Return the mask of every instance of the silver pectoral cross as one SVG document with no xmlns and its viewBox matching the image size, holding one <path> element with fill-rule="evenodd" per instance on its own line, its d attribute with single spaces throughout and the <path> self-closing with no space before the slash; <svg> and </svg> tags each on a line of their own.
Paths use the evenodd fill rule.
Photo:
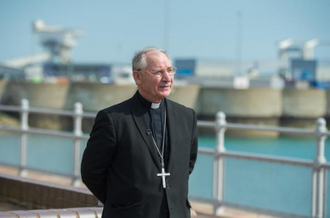
<svg viewBox="0 0 330 218">
<path fill-rule="evenodd" d="M 170 173 L 166 173 L 164 167 L 162 167 L 162 172 L 157 174 L 157 176 L 162 177 L 162 180 L 163 188 L 166 188 L 166 181 L 165 180 L 166 176 L 170 176 Z"/>
</svg>

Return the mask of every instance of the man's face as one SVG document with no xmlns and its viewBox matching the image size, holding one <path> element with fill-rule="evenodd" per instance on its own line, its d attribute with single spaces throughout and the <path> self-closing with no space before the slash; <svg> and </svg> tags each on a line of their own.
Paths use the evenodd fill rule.
<svg viewBox="0 0 330 218">
<path fill-rule="evenodd" d="M 148 100 L 155 103 L 159 102 L 170 94 L 174 79 L 174 75 L 169 75 L 167 70 L 172 67 L 172 64 L 168 57 L 163 53 L 159 51 L 151 51 L 146 54 L 147 67 L 145 68 L 143 74 L 142 72 L 134 71 L 133 74 L 135 81 L 138 86 L 139 91 L 142 96 Z M 160 76 L 154 75 L 151 72 L 162 71 L 164 72 Z"/>
</svg>

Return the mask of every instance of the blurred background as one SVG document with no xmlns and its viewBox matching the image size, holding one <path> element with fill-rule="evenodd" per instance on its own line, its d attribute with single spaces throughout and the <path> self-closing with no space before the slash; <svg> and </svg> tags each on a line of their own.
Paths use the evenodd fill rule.
<svg viewBox="0 0 330 218">
<path fill-rule="evenodd" d="M 307 0 L 272 1 L 252 0 L 247 1 L 239 0 L 228 1 L 218 0 L 200 1 L 196 0 L 188 1 L 183 0 L 173 1 L 166 0 L 156 1 L 147 0 L 137 1 L 122 1 L 100 0 L 96 2 L 92 1 L 65 0 L 49 1 L 32 0 L 28 2 L 18 1 L 2 0 L 0 4 L 1 16 L 0 60 L 4 61 L 34 54 L 43 50 L 37 34 L 32 30 L 32 23 L 39 18 L 44 21 L 46 25 L 61 27 L 65 29 L 80 29 L 83 33 L 78 38 L 78 45 L 72 50 L 72 62 L 102 63 L 129 63 L 135 51 L 148 46 L 156 46 L 168 50 L 173 58 L 195 58 L 236 60 L 238 55 L 243 61 L 278 60 L 278 42 L 290 38 L 299 42 L 310 40 L 316 38 L 320 40 L 329 40 L 330 30 L 326 24 L 329 19 L 329 1 L 321 0 L 316 2 Z M 315 53 L 315 57 L 329 60 L 329 48 L 319 46 Z"/>
<path fill-rule="evenodd" d="M 79 185 L 79 162 L 97 111 L 127 99 L 135 93 L 136 87 L 131 76 L 131 60 L 135 52 L 146 47 L 154 46 L 167 50 L 172 58 L 173 65 L 178 68 L 172 92 L 169 98 L 195 110 L 199 120 L 214 121 L 217 112 L 223 111 L 227 122 L 236 124 L 299 128 L 303 134 L 296 135 L 287 130 L 263 131 L 245 126 L 241 129 L 227 128 L 224 145 L 219 145 L 213 128 L 199 127 L 199 149 L 214 149 L 224 146 L 230 152 L 246 152 L 250 154 L 292 158 L 294 167 L 282 160 L 264 163 L 257 157 L 250 159 L 234 156 L 220 157 L 226 160 L 225 170 L 220 183 L 223 190 L 220 201 L 230 208 L 276 215 L 280 217 L 308 217 L 316 214 L 316 198 L 314 173 L 319 173 L 319 168 L 293 161 L 297 158 L 311 163 L 330 159 L 330 144 L 326 141 L 323 147 L 317 148 L 322 141 L 314 131 L 330 119 L 330 29 L 328 25 L 330 18 L 330 0 L 288 0 L 284 1 L 272 0 L 191 0 L 89 1 L 85 0 L 55 1 L 29 0 L 0 0 L 0 172 L 42 178 L 32 172 L 61 175 L 70 179 L 68 184 Z M 213 157 L 206 153 L 201 154 L 190 182 L 190 195 L 199 204 L 215 198 L 214 172 Z M 321 176 L 324 180 L 321 203 L 329 212 L 330 180 L 328 165 Z M 325 118 L 317 124 L 316 120 L 321 117 Z M 204 212 L 206 207 L 196 206 Z M 36 132 L 25 132 L 36 128 Z"/>
</svg>

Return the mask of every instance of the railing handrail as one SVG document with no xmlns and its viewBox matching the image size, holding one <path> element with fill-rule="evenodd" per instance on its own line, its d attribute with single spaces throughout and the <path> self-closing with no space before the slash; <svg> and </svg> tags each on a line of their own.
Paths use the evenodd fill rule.
<svg viewBox="0 0 330 218">
<path fill-rule="evenodd" d="M 300 134 L 311 135 L 315 134 L 315 130 L 309 129 L 300 128 L 284 127 L 279 127 L 263 125 L 243 124 L 231 123 L 227 123 L 221 126 L 224 128 L 229 129 L 253 130 L 266 131 L 270 131 L 282 133 Z M 75 112 L 73 110 L 57 109 L 37 108 L 33 107 L 29 107 L 28 112 L 30 113 L 34 113 L 54 115 L 71 116 L 75 116 Z M 0 105 L 0 111 L 19 112 L 23 112 L 23 111 L 21 106 L 16 106 Z M 217 125 L 215 121 L 198 120 L 197 124 L 200 127 L 213 128 Z M 80 115 L 84 118 L 95 118 L 97 112 L 84 112 Z M 323 134 L 330 136 L 330 131 L 328 131 Z"/>
<path fill-rule="evenodd" d="M 76 115 L 74 114 L 76 113 L 72 110 L 59 109 L 55 109 L 41 108 L 29 107 L 28 110 L 29 113 L 35 113 L 53 115 L 72 116 Z M 24 111 L 21 106 L 14 106 L 0 105 L 0 111 L 16 112 L 20 112 L 19 113 Z M 82 115 L 83 117 L 88 118 L 94 118 L 96 115 L 96 113 L 92 112 L 84 112 Z"/>
<path fill-rule="evenodd" d="M 26 130 L 22 130 L 21 128 L 7 125 L 0 125 L 0 130 L 11 132 L 21 133 L 38 134 L 50 136 L 60 137 L 74 139 L 80 139 L 87 140 L 89 139 L 89 135 L 85 134 L 80 136 L 77 136 L 71 132 L 60 131 L 54 130 L 48 130 L 37 128 L 30 128 Z"/>
<path fill-rule="evenodd" d="M 263 125 L 243 124 L 231 123 L 227 123 L 220 126 L 223 128 L 230 129 L 253 130 L 266 131 L 269 131 L 283 133 L 298 134 L 313 135 L 315 134 L 315 130 L 301 128 L 285 127 L 279 127 Z M 204 127 L 208 128 L 212 127 L 216 127 L 216 122 L 214 121 L 198 121 L 197 123 L 199 127 Z M 329 131 L 323 134 L 330 135 L 330 131 Z"/>
</svg>

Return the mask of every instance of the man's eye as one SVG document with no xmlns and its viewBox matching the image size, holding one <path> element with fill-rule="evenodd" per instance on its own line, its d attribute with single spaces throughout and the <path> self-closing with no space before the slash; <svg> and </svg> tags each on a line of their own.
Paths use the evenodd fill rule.
<svg viewBox="0 0 330 218">
<path fill-rule="evenodd" d="M 156 71 L 155 74 L 162 74 L 162 71 L 160 70 L 158 71 Z"/>
<path fill-rule="evenodd" d="M 173 72 L 173 68 L 168 68 L 167 71 L 168 72 L 170 73 Z"/>
</svg>

